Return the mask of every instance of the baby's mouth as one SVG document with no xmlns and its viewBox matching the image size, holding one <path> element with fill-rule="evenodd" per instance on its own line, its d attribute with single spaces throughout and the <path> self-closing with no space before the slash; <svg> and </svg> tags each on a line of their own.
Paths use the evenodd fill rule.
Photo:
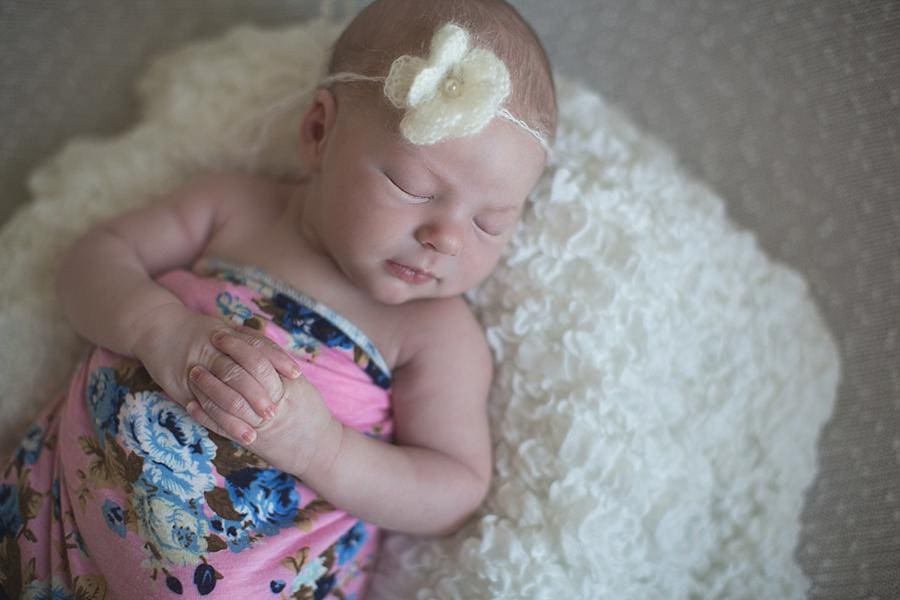
<svg viewBox="0 0 900 600">
<path fill-rule="evenodd" d="M 389 274 L 405 282 L 416 285 L 424 284 L 436 280 L 436 277 L 430 272 L 406 265 L 390 260 L 388 260 L 385 267 Z"/>
</svg>

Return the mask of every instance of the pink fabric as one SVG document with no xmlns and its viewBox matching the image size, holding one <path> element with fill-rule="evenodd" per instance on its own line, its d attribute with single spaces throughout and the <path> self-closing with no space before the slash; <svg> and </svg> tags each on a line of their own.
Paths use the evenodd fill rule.
<svg viewBox="0 0 900 600">
<path fill-rule="evenodd" d="M 299 480 L 272 468 L 240 447 L 203 429 L 155 386 L 139 363 L 97 348 L 82 360 L 65 395 L 43 412 L 5 468 L 0 493 L 0 587 L 7 597 L 88 598 L 168 598 L 205 596 L 223 598 L 361 598 L 379 538 L 375 528 L 327 504 Z M 321 391 L 326 403 L 340 421 L 372 437 L 389 441 L 392 433 L 389 378 L 369 341 L 341 317 L 254 269 L 219 264 L 207 267 L 207 277 L 181 270 L 167 274 L 158 280 L 194 309 L 261 327 L 266 335 L 293 352 L 306 377 Z"/>
</svg>

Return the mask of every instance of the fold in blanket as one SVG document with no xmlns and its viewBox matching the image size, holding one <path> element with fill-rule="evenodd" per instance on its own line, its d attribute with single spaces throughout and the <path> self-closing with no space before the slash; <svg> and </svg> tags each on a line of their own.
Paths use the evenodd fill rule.
<svg viewBox="0 0 900 600">
<path fill-rule="evenodd" d="M 164 598 L 204 595 L 222 598 L 360 596 L 378 544 L 376 529 L 329 505 L 298 479 L 270 467 L 247 450 L 199 426 L 151 380 L 139 363 L 98 348 L 83 359 L 64 397 L 44 411 L 5 466 L 0 491 L 0 596 L 7 598 Z M 387 441 L 391 439 L 390 374 L 377 350 L 357 328 L 333 311 L 254 268 L 205 259 L 192 271 L 173 271 L 158 280 L 193 309 L 254 327 L 293 352 L 305 376 L 319 389 L 335 418 L 367 435 Z"/>
</svg>

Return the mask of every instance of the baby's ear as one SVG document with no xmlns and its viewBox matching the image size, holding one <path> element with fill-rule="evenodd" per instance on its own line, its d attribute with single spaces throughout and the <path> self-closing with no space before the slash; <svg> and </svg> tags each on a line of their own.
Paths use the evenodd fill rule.
<svg viewBox="0 0 900 600">
<path fill-rule="evenodd" d="M 298 154 L 303 167 L 307 169 L 317 169 L 320 165 L 326 144 L 334 125 L 336 117 L 337 106 L 334 96 L 329 90 L 319 89 L 315 93 L 311 102 L 301 121 L 298 145 Z"/>
</svg>

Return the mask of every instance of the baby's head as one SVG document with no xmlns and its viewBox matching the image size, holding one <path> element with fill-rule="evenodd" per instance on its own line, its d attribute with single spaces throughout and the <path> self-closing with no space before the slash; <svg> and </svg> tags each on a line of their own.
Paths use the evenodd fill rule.
<svg viewBox="0 0 900 600">
<path fill-rule="evenodd" d="M 415 299 L 454 296 L 475 287 L 491 273 L 514 230 L 523 206 L 543 170 L 556 125 L 556 101 L 550 68 L 543 50 L 532 30 L 509 4 L 496 0 L 376 0 L 351 22 L 336 43 L 327 78 L 304 115 L 300 139 L 301 158 L 308 171 L 303 214 L 304 234 L 355 284 L 381 303 L 396 304 Z"/>
<path fill-rule="evenodd" d="M 434 34 L 448 23 L 458 24 L 471 35 L 471 47 L 490 50 L 506 65 L 511 81 L 511 93 L 502 105 L 513 115 L 538 132 L 549 142 L 555 135 L 557 116 L 556 96 L 549 62 L 537 35 L 515 9 L 503 0 L 444 0 L 429 2 L 418 0 L 376 0 L 358 15 L 348 26 L 336 42 L 328 68 L 328 74 L 354 73 L 376 76 L 387 76 L 394 60 L 401 56 L 428 57 Z M 348 96 L 371 100 L 378 98 L 378 106 L 388 108 L 390 104 L 377 85 L 363 86 L 346 86 Z"/>
</svg>

